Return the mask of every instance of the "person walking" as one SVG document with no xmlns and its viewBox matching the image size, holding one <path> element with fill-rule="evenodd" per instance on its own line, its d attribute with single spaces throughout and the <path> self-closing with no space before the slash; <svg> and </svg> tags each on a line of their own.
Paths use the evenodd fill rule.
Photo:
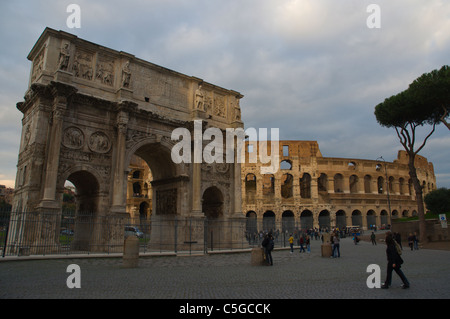
<svg viewBox="0 0 450 319">
<path fill-rule="evenodd" d="M 340 241 L 339 237 L 337 233 L 334 233 L 332 239 L 333 246 L 332 257 L 335 258 L 340 258 Z M 336 253 L 337 251 L 337 255 Z"/>
<path fill-rule="evenodd" d="M 271 233 L 270 233 L 266 235 L 261 245 L 264 249 L 265 254 L 268 265 L 273 266 L 273 261 L 271 253 L 274 247 L 274 243 L 273 238 Z"/>
<path fill-rule="evenodd" d="M 311 237 L 308 235 L 306 239 L 306 245 L 308 254 L 309 253 L 311 252 L 310 243 Z"/>
<path fill-rule="evenodd" d="M 388 262 L 387 267 L 387 273 L 385 283 L 380 287 L 384 289 L 388 289 L 391 285 L 392 279 L 392 271 L 394 270 L 401 279 L 403 283 L 402 288 L 406 289 L 410 287 L 410 284 L 406 277 L 401 269 L 401 265 L 403 264 L 403 260 L 397 250 L 394 239 L 391 233 L 389 231 L 386 235 L 386 253 Z"/>
<path fill-rule="evenodd" d="M 305 252 L 305 249 L 303 245 L 304 245 L 304 239 L 303 235 L 300 235 L 299 243 L 300 247 L 300 252 L 299 250 L 300 254 L 302 251 Z"/>
<path fill-rule="evenodd" d="M 415 231 L 413 236 L 414 240 L 413 238 L 414 245 L 414 249 L 417 250 L 419 249 L 418 245 L 419 239 L 416 232 Z"/>
<path fill-rule="evenodd" d="M 373 245 L 377 245 L 376 242 L 376 234 L 375 236 L 374 232 L 372 232 L 371 237 L 372 246 Z"/>
<path fill-rule="evenodd" d="M 408 244 L 411 250 L 412 252 L 414 248 L 414 237 L 412 233 L 410 233 L 408 237 Z"/>
<path fill-rule="evenodd" d="M 289 240 L 290 247 L 291 251 L 291 255 L 292 254 L 294 250 L 293 245 L 294 247 L 293 242 L 294 244 L 294 239 L 292 235 L 293 234 L 291 234 L 288 240 Z"/>
</svg>

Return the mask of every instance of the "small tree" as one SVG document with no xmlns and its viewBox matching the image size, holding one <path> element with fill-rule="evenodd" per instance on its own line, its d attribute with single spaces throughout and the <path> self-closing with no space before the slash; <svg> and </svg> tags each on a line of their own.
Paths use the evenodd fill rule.
<svg viewBox="0 0 450 319">
<path fill-rule="evenodd" d="M 450 212 L 450 189 L 444 188 L 440 188 L 427 194 L 424 199 L 427 209 L 431 211 L 434 214 L 441 214 Z"/>
</svg>

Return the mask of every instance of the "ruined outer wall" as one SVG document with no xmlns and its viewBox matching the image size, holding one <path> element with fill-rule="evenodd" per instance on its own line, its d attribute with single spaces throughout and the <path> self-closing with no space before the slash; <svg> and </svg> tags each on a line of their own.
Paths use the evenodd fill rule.
<svg viewBox="0 0 450 319">
<path fill-rule="evenodd" d="M 323 157 L 319 149 L 318 143 L 314 141 L 279 141 L 279 161 L 286 163 L 273 175 L 260 175 L 261 163 L 249 163 L 248 147 L 246 147 L 246 163 L 242 165 L 242 181 L 243 213 L 248 216 L 256 214 L 258 225 L 262 226 L 264 217 L 274 212 L 276 223 L 281 226 L 284 217 L 292 216 L 296 224 L 301 226 L 301 217 L 311 214 L 313 226 L 328 224 L 328 227 L 359 224 L 365 228 L 372 224 L 380 225 L 389 223 L 389 210 L 394 218 L 404 216 L 411 216 L 417 213 L 414 191 L 409 175 L 408 160 L 405 151 L 400 151 L 396 160 L 392 163 L 374 160 Z M 418 176 L 424 187 L 424 195 L 436 188 L 436 182 L 433 165 L 420 155 L 416 161 Z M 386 182 L 389 186 L 389 202 Z"/>
</svg>

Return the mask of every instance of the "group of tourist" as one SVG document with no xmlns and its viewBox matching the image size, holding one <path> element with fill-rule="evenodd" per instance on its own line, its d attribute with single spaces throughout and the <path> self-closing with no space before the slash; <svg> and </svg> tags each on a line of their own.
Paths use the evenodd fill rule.
<svg viewBox="0 0 450 319">
<path fill-rule="evenodd" d="M 310 253 L 311 251 L 310 242 L 311 244 L 311 236 L 309 235 L 301 234 L 299 238 L 298 239 L 298 244 L 300 248 L 299 251 L 300 253 L 305 252 Z M 294 251 L 294 239 L 293 234 L 291 234 L 288 240 L 290 245 L 291 255 Z M 305 249 L 305 245 L 306 247 L 306 252 Z"/>
<path fill-rule="evenodd" d="M 392 280 L 392 273 L 394 270 L 403 282 L 402 288 L 405 289 L 411 287 L 408 280 L 401 269 L 401 265 L 403 264 L 403 260 L 401 257 L 402 252 L 401 237 L 399 233 L 395 233 L 387 232 L 385 240 L 386 244 L 386 255 L 388 260 L 386 278 L 384 283 L 380 288 L 387 289 L 391 286 Z M 274 247 L 274 239 L 272 233 L 270 232 L 265 235 L 261 244 L 264 250 L 265 258 L 268 265 L 273 266 L 273 259 L 271 253 Z M 330 233 L 330 242 L 332 246 L 332 258 L 340 258 L 340 238 L 342 237 L 339 231 L 336 229 Z M 300 248 L 299 253 L 306 252 L 310 253 L 310 245 L 311 237 L 309 233 L 304 233 L 299 236 L 298 241 Z M 417 234 L 411 234 L 408 238 L 408 243 L 412 251 L 418 245 Z M 294 252 L 294 242 L 295 240 L 293 234 L 291 233 L 288 240 L 289 242 L 291 256 Z M 371 240 L 374 241 L 374 233 L 372 232 Z M 322 241 L 324 241 L 324 237 L 322 235 Z"/>
<path fill-rule="evenodd" d="M 416 232 L 413 233 L 409 233 L 407 240 L 408 242 L 408 246 L 410 247 L 411 251 L 420 249 L 419 248 L 418 242 L 419 244 L 419 238 Z M 391 233 L 394 239 L 399 246 L 403 249 L 402 242 L 401 234 L 397 232 L 392 232 L 394 233 Z M 373 244 L 373 239 L 372 242 Z"/>
</svg>

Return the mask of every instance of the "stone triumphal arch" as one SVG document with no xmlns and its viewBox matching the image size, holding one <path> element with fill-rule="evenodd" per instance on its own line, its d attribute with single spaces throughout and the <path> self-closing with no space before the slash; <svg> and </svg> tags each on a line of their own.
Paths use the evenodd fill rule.
<svg viewBox="0 0 450 319">
<path fill-rule="evenodd" d="M 91 247 L 116 247 L 119 251 L 123 244 L 123 226 L 127 219 L 126 200 L 128 168 L 133 155 L 137 155 L 147 163 L 152 173 L 152 220 L 178 223 L 178 234 L 155 234 L 161 241 L 178 240 L 180 250 L 186 241 L 186 234 L 180 224 L 185 218 L 194 217 L 200 220 L 205 217 L 223 222 L 242 219 L 240 169 L 240 164 L 173 163 L 170 150 L 178 142 L 171 139 L 172 130 L 180 128 L 194 129 L 194 120 L 201 120 L 204 130 L 212 126 L 220 129 L 244 127 L 240 115 L 240 93 L 208 83 L 199 78 L 185 75 L 142 60 L 130 54 L 113 50 L 81 39 L 71 34 L 46 28 L 27 57 L 32 63 L 29 86 L 23 101 L 16 106 L 23 113 L 21 141 L 17 168 L 16 189 L 12 214 L 22 214 L 19 218 L 31 221 L 11 228 L 8 242 L 14 250 L 14 242 L 28 243 L 33 247 L 39 247 L 41 242 L 51 240 L 58 244 L 59 225 L 58 221 L 65 181 L 70 181 L 77 189 L 77 210 L 100 222 L 92 229 L 75 231 L 75 244 L 82 247 L 89 242 Z M 37 220 L 41 221 L 38 232 L 27 232 L 28 223 Z M 198 233 L 189 234 L 190 240 L 203 241 L 201 226 Z M 94 237 L 97 245 L 91 245 Z M 228 242 L 233 246 L 233 237 Z"/>
</svg>

